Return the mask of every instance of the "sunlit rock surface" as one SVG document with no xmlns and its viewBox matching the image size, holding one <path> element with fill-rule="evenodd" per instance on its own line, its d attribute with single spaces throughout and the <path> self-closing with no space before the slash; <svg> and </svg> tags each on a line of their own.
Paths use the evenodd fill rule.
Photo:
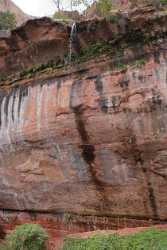
<svg viewBox="0 0 167 250">
<path fill-rule="evenodd" d="M 167 82 L 166 22 L 156 34 L 164 34 L 151 47 L 143 46 L 143 52 L 148 52 L 144 62 L 138 60 L 138 65 L 134 62 L 135 52 L 132 57 L 129 49 L 126 60 L 132 63 L 125 69 L 114 69 L 110 58 L 106 57 L 78 66 L 72 66 L 67 70 L 43 77 L 17 81 L 9 84 L 1 83 L 0 98 L 0 213 L 1 223 L 6 230 L 16 224 L 33 221 L 41 223 L 56 237 L 72 232 L 87 231 L 97 229 L 110 229 L 129 226 L 148 225 L 167 221 L 167 198 L 166 194 L 167 182 L 167 170 L 166 166 L 167 156 Z"/>
</svg>

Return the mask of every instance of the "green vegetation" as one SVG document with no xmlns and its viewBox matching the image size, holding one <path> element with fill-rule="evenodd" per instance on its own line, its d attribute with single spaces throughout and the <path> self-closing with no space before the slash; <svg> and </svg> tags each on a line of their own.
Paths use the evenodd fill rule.
<svg viewBox="0 0 167 250">
<path fill-rule="evenodd" d="M 105 17 L 106 16 L 109 14 L 112 8 L 112 0 L 99 0 L 97 3 L 97 9 L 101 16 Z"/>
<path fill-rule="evenodd" d="M 16 20 L 15 15 L 11 13 L 8 11 L 4 12 L 0 11 L 0 30 L 10 30 L 15 28 L 16 26 Z"/>
<path fill-rule="evenodd" d="M 95 235 L 87 239 L 82 240 L 80 239 L 67 239 L 65 240 L 63 250 L 166 250 L 167 248 L 167 231 L 164 231 L 156 229 L 149 229 L 139 233 L 133 234 L 127 236 L 109 235 Z"/>
<path fill-rule="evenodd" d="M 102 55 L 106 55 L 112 59 L 116 58 L 116 59 L 113 63 L 113 68 L 115 68 L 119 70 L 124 70 L 127 68 L 127 64 L 126 64 L 122 61 L 123 53 L 124 49 L 128 46 L 126 42 L 122 43 L 121 46 L 116 49 L 113 45 L 114 40 L 109 42 L 107 41 L 102 40 L 92 43 L 90 43 L 85 47 L 80 50 L 79 54 L 72 54 L 71 63 L 73 64 L 77 64 L 85 62 L 92 59 L 98 58 Z M 20 79 L 27 77 L 25 78 L 30 78 L 36 74 L 40 72 L 41 73 L 51 73 L 58 69 L 68 66 L 70 64 L 68 61 L 68 53 L 65 57 L 66 63 L 59 59 L 58 59 L 54 61 L 52 60 L 45 64 L 34 65 L 33 67 L 29 68 L 26 69 L 19 73 L 16 80 Z M 130 64 L 131 66 L 140 67 L 144 65 L 145 65 L 146 59 L 142 57 L 143 58 L 139 58 L 132 60 Z M 1 73 L 0 77 L 0 81 L 6 81 L 14 78 L 14 76 L 7 77 Z"/>
<path fill-rule="evenodd" d="M 26 76 L 26 77 L 30 77 L 36 73 L 39 72 L 45 71 L 47 68 L 47 70 L 51 69 L 52 70 L 57 68 L 62 67 L 62 62 L 60 62 L 60 60 L 56 62 L 55 60 L 55 62 L 52 60 L 50 61 L 46 64 L 44 64 L 34 65 L 33 67 L 23 70 L 20 74 L 20 78 L 22 78 Z"/>
<path fill-rule="evenodd" d="M 57 19 L 64 20 L 68 20 L 69 19 L 63 12 L 59 11 L 60 12 L 55 12 L 53 16 L 54 21 L 55 20 Z"/>
<path fill-rule="evenodd" d="M 167 5 L 167 0 L 160 0 L 160 3 L 163 5 Z"/>
<path fill-rule="evenodd" d="M 98 40 L 87 43 L 85 47 L 80 48 L 76 54 L 76 52 L 72 54 L 71 61 L 69 61 L 69 55 L 67 51 L 64 55 L 64 59 L 58 57 L 50 61 L 45 64 L 34 65 L 30 68 L 26 68 L 21 72 L 16 75 L 7 76 L 2 72 L 0 75 L 0 81 L 6 81 L 13 82 L 13 78 L 16 81 L 25 78 L 30 78 L 35 75 L 39 73 L 49 74 L 54 73 L 57 69 L 64 68 L 64 69 L 70 65 L 76 65 L 87 61 L 92 59 L 96 60 L 100 56 L 104 55 L 112 59 L 110 66 L 111 68 L 115 68 L 119 70 L 123 70 L 127 68 L 127 62 L 124 61 L 124 52 L 129 48 L 133 51 L 134 48 L 140 48 L 144 45 L 148 45 L 161 38 L 164 39 L 164 34 L 156 32 L 156 33 L 148 31 L 142 32 L 143 31 L 138 31 L 131 29 L 126 35 L 126 36 L 115 33 L 113 33 L 110 41 L 102 40 Z M 94 32 L 102 25 L 108 22 L 117 23 L 120 17 L 116 15 L 109 15 L 101 21 L 92 23 L 89 27 L 89 31 Z M 146 58 L 141 57 L 135 58 L 131 58 L 128 64 L 136 67 L 140 67 L 145 64 Z M 87 30 L 87 26 L 78 26 L 78 33 Z"/>
<path fill-rule="evenodd" d="M 132 65 L 139 68 L 145 65 L 146 61 L 144 58 L 142 58 L 137 60 L 133 62 L 132 61 Z"/>
<path fill-rule="evenodd" d="M 73 54 L 72 61 L 75 62 L 82 62 L 88 59 L 89 57 L 90 59 L 92 58 L 96 55 L 99 56 L 97 55 L 103 54 L 107 54 L 112 55 L 113 53 L 113 48 L 110 43 L 102 40 L 101 41 L 93 42 L 88 44 L 87 47 L 82 48 L 80 51 L 79 55 Z"/>
<path fill-rule="evenodd" d="M 4 244 L 0 246 L 0 250 L 46 250 L 46 244 L 45 244 L 48 237 L 46 233 L 42 227 L 38 225 L 34 224 L 23 224 L 25 225 L 17 226 L 15 230 L 10 233 L 6 238 Z"/>
</svg>

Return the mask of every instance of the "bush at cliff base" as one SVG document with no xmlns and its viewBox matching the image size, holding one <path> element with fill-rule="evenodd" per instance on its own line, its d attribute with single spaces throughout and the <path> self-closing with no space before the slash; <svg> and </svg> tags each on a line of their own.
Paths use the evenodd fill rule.
<svg viewBox="0 0 167 250">
<path fill-rule="evenodd" d="M 126 236 L 110 235 L 95 235 L 87 239 L 81 240 L 83 239 L 72 239 L 68 238 L 65 240 L 63 250 L 167 250 L 167 230 L 150 229 L 148 230 Z"/>
<path fill-rule="evenodd" d="M 25 225 L 18 226 L 16 227 L 14 231 L 13 231 L 8 235 L 7 236 L 4 243 L 2 247 L 0 247 L 0 250 L 45 250 L 46 248 L 46 242 L 48 238 L 48 237 L 45 231 L 41 226 L 34 224 L 23 224 Z"/>
</svg>

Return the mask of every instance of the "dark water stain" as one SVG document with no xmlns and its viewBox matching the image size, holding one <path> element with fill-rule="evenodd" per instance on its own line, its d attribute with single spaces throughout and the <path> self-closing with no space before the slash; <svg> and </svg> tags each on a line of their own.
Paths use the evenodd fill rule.
<svg viewBox="0 0 167 250">
<path fill-rule="evenodd" d="M 150 206 L 151 207 L 154 219 L 159 219 L 157 204 L 155 195 L 153 185 L 152 187 L 152 183 L 150 179 L 150 175 L 149 171 L 144 165 L 144 160 L 142 155 L 141 152 L 137 151 L 137 152 L 138 153 L 134 154 L 136 163 L 139 163 L 141 167 L 143 174 L 144 174 L 147 186 L 148 195 Z"/>
<path fill-rule="evenodd" d="M 83 159 L 89 168 L 88 168 L 90 175 L 91 179 L 91 183 L 96 187 L 96 191 L 99 193 L 101 202 L 99 202 L 99 209 L 100 211 L 101 207 L 107 204 L 107 197 L 105 193 L 103 182 L 97 177 L 97 172 L 95 160 L 96 157 L 95 152 L 95 148 L 90 141 L 90 138 L 86 128 L 86 125 L 84 115 L 84 108 L 82 104 L 76 106 L 75 107 L 73 98 L 76 98 L 78 93 L 81 88 L 82 82 L 80 81 L 75 81 L 72 86 L 71 90 L 70 101 L 70 107 L 74 113 L 75 117 L 75 121 L 79 136 L 80 136 L 81 142 L 80 148 L 82 149 L 82 155 Z"/>
<path fill-rule="evenodd" d="M 61 88 L 62 82 L 60 79 L 58 79 L 56 87 L 57 88 L 56 95 L 56 99 L 58 103 L 59 92 Z"/>
<path fill-rule="evenodd" d="M 108 99 L 105 95 L 104 97 L 103 90 L 103 83 L 101 75 L 97 75 L 95 81 L 94 79 L 95 87 L 95 88 L 99 96 L 99 104 L 100 108 L 103 113 L 107 113 L 108 111 Z"/>
<path fill-rule="evenodd" d="M 80 137 L 82 141 L 82 142 L 87 144 L 89 141 L 89 137 L 85 127 L 85 123 L 84 123 L 82 115 L 83 113 L 82 106 L 77 106 L 79 107 L 75 107 L 74 106 L 73 111 L 75 115 L 75 120 L 77 125 L 77 129 L 79 133 Z"/>
<path fill-rule="evenodd" d="M 14 123 L 14 107 L 17 93 L 17 88 L 14 88 L 13 91 L 13 97 L 12 110 L 12 120 Z"/>
<path fill-rule="evenodd" d="M 154 54 L 154 60 L 158 65 L 160 62 L 160 52 L 159 51 L 155 51 Z"/>
<path fill-rule="evenodd" d="M 96 90 L 99 94 L 100 95 L 104 94 L 103 93 L 103 84 L 102 79 L 100 75 L 99 74 L 96 78 L 95 82 L 95 86 Z"/>
<path fill-rule="evenodd" d="M 74 81 L 71 88 L 70 97 L 70 104 L 69 102 L 70 109 L 74 110 L 76 106 L 75 103 L 75 102 L 78 97 L 79 93 L 82 83 L 82 82 L 81 80 L 78 80 Z"/>
<path fill-rule="evenodd" d="M 129 79 L 126 75 L 124 76 L 119 80 L 119 84 L 122 89 L 127 89 L 129 85 L 130 80 Z"/>
<path fill-rule="evenodd" d="M 6 125 L 8 122 L 8 111 L 9 103 L 11 95 L 11 93 L 10 93 L 7 95 L 6 96 L 4 107 L 4 111 L 5 115 Z"/>
<path fill-rule="evenodd" d="M 20 115 L 21 105 L 24 98 L 28 96 L 28 87 L 26 86 L 23 86 L 19 87 L 19 91 L 18 89 L 19 93 L 19 97 L 18 108 L 18 118 Z"/>
<path fill-rule="evenodd" d="M 83 106 L 79 106 L 74 108 L 73 109 L 75 116 L 75 120 L 77 127 L 78 132 L 81 139 L 82 145 L 81 143 L 80 147 L 82 150 L 82 157 L 89 167 L 89 172 L 91 176 L 92 183 L 96 186 L 96 190 L 100 192 L 101 193 L 102 191 L 104 195 L 104 191 L 103 184 L 97 177 L 97 174 L 95 162 L 95 149 L 94 145 L 91 144 L 90 140 L 86 127 L 83 115 L 84 111 L 82 107 Z"/>
<path fill-rule="evenodd" d="M 99 104 L 102 112 L 104 113 L 108 113 L 108 102 L 109 102 L 107 97 L 103 96 L 102 96 L 99 101 Z"/>
<path fill-rule="evenodd" d="M 57 90 L 58 92 L 61 87 L 61 85 L 62 83 L 60 79 L 57 81 Z"/>
<path fill-rule="evenodd" d="M 86 162 L 88 163 L 86 164 L 90 164 L 94 162 L 95 160 L 95 147 L 92 145 L 81 145 L 82 151 L 82 155 L 85 161 Z"/>
</svg>

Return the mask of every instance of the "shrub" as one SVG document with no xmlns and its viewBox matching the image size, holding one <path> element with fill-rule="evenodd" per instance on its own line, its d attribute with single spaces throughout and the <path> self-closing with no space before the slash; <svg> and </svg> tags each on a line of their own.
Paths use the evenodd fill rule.
<svg viewBox="0 0 167 250">
<path fill-rule="evenodd" d="M 4 12 L 0 11 L 0 30 L 7 30 L 14 29 L 16 26 L 16 19 L 14 14 L 9 12 L 9 11 Z"/>
<path fill-rule="evenodd" d="M 151 229 L 149 229 L 144 231 L 126 236 L 110 235 L 95 235 L 87 239 L 82 240 L 80 239 L 67 239 L 65 240 L 63 250 L 117 250 L 163 250 L 167 249 L 167 231 L 163 230 Z"/>
<path fill-rule="evenodd" d="M 16 227 L 14 231 L 13 231 L 8 235 L 7 236 L 3 245 L 0 249 L 5 250 L 45 250 L 46 248 L 46 241 L 48 238 L 47 234 L 41 226 L 34 224 L 23 224 L 25 225 L 18 226 Z"/>
</svg>

